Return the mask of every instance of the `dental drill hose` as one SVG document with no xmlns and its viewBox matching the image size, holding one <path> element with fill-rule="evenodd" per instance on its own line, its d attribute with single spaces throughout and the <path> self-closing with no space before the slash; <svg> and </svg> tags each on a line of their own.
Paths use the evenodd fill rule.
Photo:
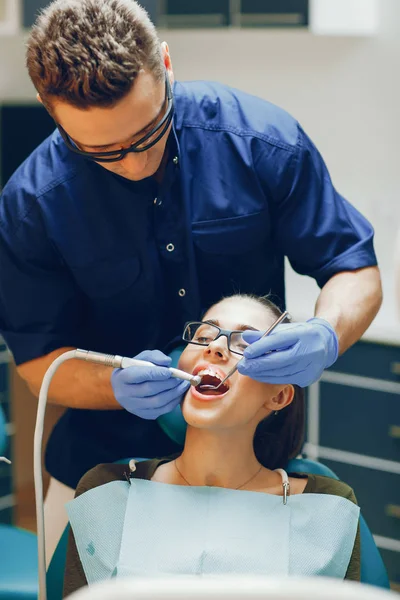
<svg viewBox="0 0 400 600">
<path fill-rule="evenodd" d="M 41 460 L 44 421 L 48 390 L 52 379 L 56 371 L 61 364 L 70 359 L 79 359 L 116 368 L 127 368 L 131 366 L 157 366 L 150 362 L 117 355 L 109 355 L 91 351 L 76 349 L 64 353 L 54 360 L 45 373 L 40 390 L 34 438 L 34 480 L 36 507 L 38 549 L 39 600 L 47 600 L 46 571 L 45 534 L 43 492 L 42 464 Z M 194 386 L 200 384 L 201 378 L 171 367 L 169 369 L 173 377 L 189 381 Z"/>
</svg>

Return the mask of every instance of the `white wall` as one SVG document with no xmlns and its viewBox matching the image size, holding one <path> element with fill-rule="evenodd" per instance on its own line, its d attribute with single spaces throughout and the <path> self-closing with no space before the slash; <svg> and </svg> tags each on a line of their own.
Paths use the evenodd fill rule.
<svg viewBox="0 0 400 600">
<path fill-rule="evenodd" d="M 396 231 L 400 223 L 399 185 L 400 179 L 400 38 L 400 0 L 379 0 L 380 21 L 378 35 L 369 38 L 317 37 L 305 31 L 277 30 L 237 30 L 161 31 L 159 35 L 169 43 L 177 79 L 212 79 L 224 82 L 265 98 L 285 108 L 297 118 L 318 146 L 328 165 L 336 187 L 373 222 L 376 230 L 376 248 L 384 279 L 385 302 L 376 322 L 388 327 L 396 316 L 393 288 L 393 254 Z M 23 36 L 11 39 L 0 39 L 0 99 L 26 100 L 34 98 L 34 91 L 25 72 Z M 317 291 L 313 282 L 290 272 L 287 276 L 289 307 L 294 315 L 310 314 Z M 298 294 L 300 281 L 302 293 Z"/>
</svg>

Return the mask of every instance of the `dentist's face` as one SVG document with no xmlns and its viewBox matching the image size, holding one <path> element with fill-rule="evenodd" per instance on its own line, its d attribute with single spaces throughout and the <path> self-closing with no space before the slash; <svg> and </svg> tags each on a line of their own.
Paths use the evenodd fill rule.
<svg viewBox="0 0 400 600">
<path fill-rule="evenodd" d="M 266 417 L 274 410 L 278 410 L 283 406 L 276 406 L 275 400 L 281 393 L 291 402 L 293 395 L 293 386 L 265 384 L 242 375 L 236 371 L 226 382 L 227 387 L 215 393 L 200 386 L 196 388 L 192 387 L 186 393 L 182 407 L 183 415 L 188 424 L 195 427 L 221 430 L 226 429 L 248 427 L 253 430 L 261 420 Z M 276 316 L 258 302 L 245 298 L 228 298 L 213 306 L 204 316 L 203 321 L 212 320 L 223 329 L 236 330 L 256 329 L 264 331 L 276 321 Z M 205 369 L 209 375 L 223 379 L 230 369 L 240 360 L 242 356 L 229 352 L 226 336 L 222 336 L 212 342 L 207 346 L 200 346 L 189 343 L 182 354 L 179 363 L 179 368 L 191 373 L 202 373 Z M 218 384 L 218 380 L 210 379 L 209 383 Z"/>
<path fill-rule="evenodd" d="M 158 80 L 147 69 L 142 69 L 137 76 L 131 90 L 119 101 L 111 107 L 91 107 L 87 109 L 80 109 L 66 102 L 55 99 L 52 109 L 53 116 L 77 146 L 82 150 L 89 152 L 117 151 L 122 148 L 126 148 L 141 139 L 161 121 L 167 109 L 167 104 L 165 78 Z M 172 126 L 171 124 L 161 139 L 149 150 L 139 153 L 129 153 L 120 161 L 108 163 L 98 162 L 102 167 L 129 180 L 138 181 L 156 174 L 162 163 L 168 138 Z M 174 78 L 168 45 L 164 42 L 160 45 L 166 74 L 172 88 Z M 146 141 L 147 145 L 153 138 L 150 138 Z"/>
<path fill-rule="evenodd" d="M 125 97 L 111 107 L 92 107 L 84 110 L 63 102 L 57 102 L 54 107 L 54 117 L 81 150 L 89 152 L 117 151 L 122 148 L 126 148 L 145 136 L 148 132 L 154 128 L 164 115 L 167 107 L 165 92 L 165 80 L 157 81 L 151 73 L 142 70 L 137 77 L 132 88 Z M 163 137 L 149 150 L 139 153 L 128 153 L 122 160 L 110 163 L 98 162 L 102 167 L 129 180 L 137 181 L 154 175 L 160 166 L 164 153 L 171 125 Z"/>
</svg>

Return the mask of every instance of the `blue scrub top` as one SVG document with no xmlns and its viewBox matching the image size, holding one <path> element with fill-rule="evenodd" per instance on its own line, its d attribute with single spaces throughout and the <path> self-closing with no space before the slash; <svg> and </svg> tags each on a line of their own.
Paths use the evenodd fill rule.
<svg viewBox="0 0 400 600">
<path fill-rule="evenodd" d="M 200 317 L 203 310 L 224 296 L 237 292 L 261 294 L 271 293 L 282 308 L 285 304 L 284 257 L 288 257 L 296 272 L 313 277 L 321 287 L 337 272 L 376 265 L 372 228 L 368 221 L 335 190 L 320 154 L 295 119 L 281 109 L 265 101 L 215 82 L 189 82 L 174 84 L 176 112 L 168 144 L 168 162 L 161 186 L 151 178 L 136 182 L 129 181 L 69 151 L 56 130 L 22 164 L 4 188 L 0 208 L 0 330 L 19 365 L 65 345 L 131 356 L 145 349 L 167 349 L 169 341 L 180 335 L 185 321 Z M 92 425 L 96 419 L 110 420 L 110 413 L 89 411 Z"/>
</svg>

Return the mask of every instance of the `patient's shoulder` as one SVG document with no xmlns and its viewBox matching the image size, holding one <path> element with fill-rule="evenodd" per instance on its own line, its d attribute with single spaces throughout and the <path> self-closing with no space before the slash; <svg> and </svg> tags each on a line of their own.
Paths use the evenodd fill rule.
<svg viewBox="0 0 400 600">
<path fill-rule="evenodd" d="M 98 465 L 90 470 L 83 476 L 79 482 L 74 496 L 77 497 L 91 489 L 115 481 L 126 481 L 126 474 L 130 474 L 130 469 L 128 463 L 106 463 Z M 140 479 L 151 479 L 152 476 L 158 465 L 170 459 L 166 458 L 164 459 L 153 459 L 136 462 L 136 469 L 133 476 Z"/>
<path fill-rule="evenodd" d="M 128 465 L 124 464 L 104 463 L 106 464 L 100 464 L 88 471 L 80 480 L 75 493 L 75 497 L 77 497 L 89 490 L 113 481 L 125 480 L 124 472 L 129 470 Z"/>
<path fill-rule="evenodd" d="M 303 493 L 310 493 L 327 494 L 340 496 L 345 498 L 356 504 L 357 504 L 356 497 L 352 488 L 344 482 L 328 477 L 320 475 L 308 474 L 308 483 Z"/>
</svg>

